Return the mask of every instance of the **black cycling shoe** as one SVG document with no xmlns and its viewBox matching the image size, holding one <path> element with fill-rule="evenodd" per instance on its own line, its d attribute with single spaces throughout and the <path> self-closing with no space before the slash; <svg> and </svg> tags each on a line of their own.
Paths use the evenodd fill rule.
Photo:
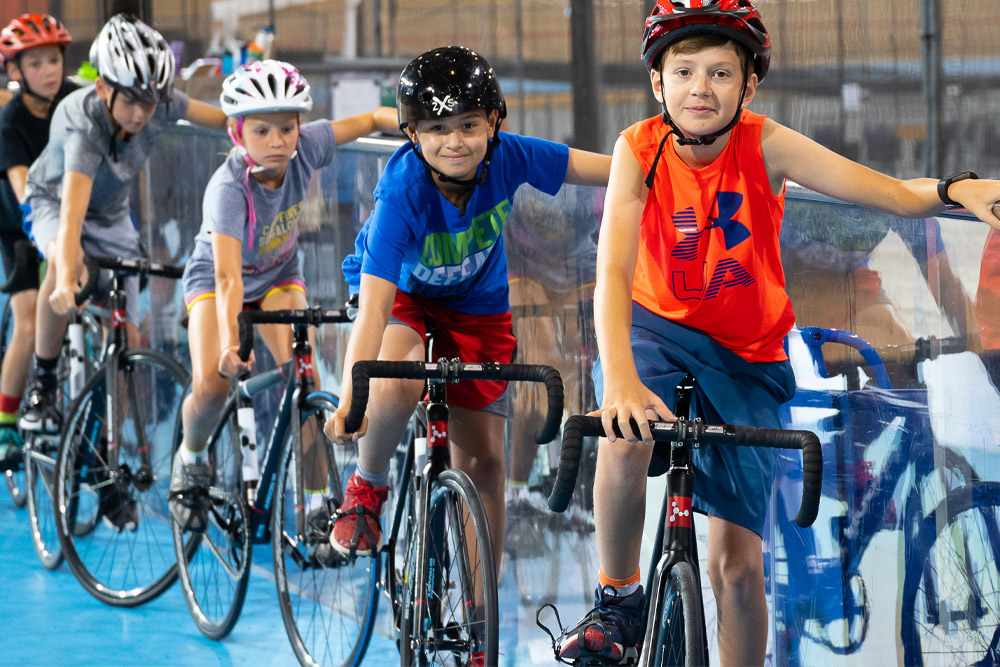
<svg viewBox="0 0 1000 667">
<path fill-rule="evenodd" d="M 606 664 L 632 664 L 637 660 L 639 647 L 643 641 L 641 621 L 644 604 L 644 596 L 642 586 L 627 596 L 619 596 L 614 587 L 606 586 L 595 591 L 595 606 L 573 629 L 561 633 L 558 654 L 559 661 L 568 662 L 587 660 L 602 661 Z"/>
<path fill-rule="evenodd" d="M 325 505 L 310 512 L 306 518 L 306 543 L 311 552 L 313 563 L 322 567 L 333 567 L 343 562 L 346 558 L 332 547 L 330 540 L 333 523 L 332 515 L 329 508 Z"/>
</svg>

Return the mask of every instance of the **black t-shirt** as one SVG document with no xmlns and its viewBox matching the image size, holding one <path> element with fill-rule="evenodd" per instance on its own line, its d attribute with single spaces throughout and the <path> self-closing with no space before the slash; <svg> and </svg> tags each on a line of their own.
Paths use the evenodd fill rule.
<svg viewBox="0 0 1000 667">
<path fill-rule="evenodd" d="M 18 230 L 22 228 L 22 218 L 17 199 L 7 176 L 7 169 L 13 166 L 22 165 L 29 167 L 40 154 L 48 142 L 50 118 L 37 118 L 28 111 L 23 102 L 22 95 L 18 94 L 0 109 L 0 230 Z M 66 80 L 56 96 L 56 103 L 78 87 Z"/>
</svg>

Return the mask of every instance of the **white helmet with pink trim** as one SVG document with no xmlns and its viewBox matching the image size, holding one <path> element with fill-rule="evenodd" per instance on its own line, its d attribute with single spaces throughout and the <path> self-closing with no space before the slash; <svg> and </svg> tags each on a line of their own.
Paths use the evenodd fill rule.
<svg viewBox="0 0 1000 667">
<path fill-rule="evenodd" d="M 249 63 L 241 66 L 224 80 L 220 101 L 223 112 L 230 117 L 238 117 L 254 113 L 264 113 L 286 111 L 309 112 L 313 104 L 308 83 L 295 67 L 287 63 L 270 59 Z"/>
</svg>

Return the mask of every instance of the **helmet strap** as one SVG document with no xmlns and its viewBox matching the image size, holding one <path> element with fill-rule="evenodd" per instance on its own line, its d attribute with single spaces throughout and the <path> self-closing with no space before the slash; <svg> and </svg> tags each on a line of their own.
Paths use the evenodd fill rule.
<svg viewBox="0 0 1000 667">
<path fill-rule="evenodd" d="M 432 177 L 436 176 L 441 183 L 458 185 L 466 188 L 466 193 L 459 208 L 459 216 L 465 216 L 466 207 L 476 186 L 485 184 L 493 152 L 500 144 L 499 130 L 502 120 L 498 119 L 495 127 L 494 136 L 488 145 L 479 172 L 479 176 L 471 179 L 457 179 L 446 175 L 435 168 L 428 162 L 419 149 L 419 144 L 415 144 L 413 151 L 431 173 Z"/>
<path fill-rule="evenodd" d="M 116 140 L 118 132 L 122 130 L 122 126 L 118 123 L 113 114 L 113 105 L 119 93 L 117 86 L 111 85 L 112 91 L 107 106 L 107 108 L 113 130 L 111 136 L 109 146 L 109 152 L 113 161 L 117 162 L 118 158 Z M 126 133 L 126 138 L 129 136 Z"/>
<path fill-rule="evenodd" d="M 686 137 L 668 113 L 663 92 L 661 76 L 660 82 L 661 102 L 662 113 L 661 117 L 663 121 L 669 128 L 660 143 L 649 172 L 646 177 L 645 182 L 647 188 L 651 190 L 655 175 L 655 171 L 667 138 L 672 134 L 677 135 L 677 142 L 679 146 L 700 145 L 711 145 L 720 137 L 732 130 L 738 123 L 742 115 L 742 107 L 748 85 L 748 77 L 745 78 L 735 115 L 725 127 L 715 133 L 695 138 Z"/>
</svg>

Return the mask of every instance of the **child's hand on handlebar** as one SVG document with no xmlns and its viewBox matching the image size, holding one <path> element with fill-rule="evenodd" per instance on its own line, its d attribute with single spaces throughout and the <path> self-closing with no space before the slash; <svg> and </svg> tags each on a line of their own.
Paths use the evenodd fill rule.
<svg viewBox="0 0 1000 667">
<path fill-rule="evenodd" d="M 227 378 L 235 377 L 243 371 L 250 372 L 255 364 L 255 356 L 252 350 L 247 360 L 243 362 L 238 353 L 239 345 L 230 345 L 222 350 L 218 365 L 218 371 L 221 376 Z"/>
<path fill-rule="evenodd" d="M 346 416 L 349 411 L 350 405 L 350 401 L 344 401 L 334 415 L 327 420 L 324 427 L 324 433 L 329 439 L 337 444 L 343 445 L 358 441 L 358 439 L 366 433 L 368 424 L 367 415 L 363 419 L 361 425 L 357 431 L 353 433 L 346 432 L 345 424 Z"/>
<path fill-rule="evenodd" d="M 667 407 L 661 398 L 638 381 L 622 387 L 616 391 L 609 384 L 605 390 L 603 408 L 587 415 L 600 417 L 609 441 L 614 442 L 617 438 L 614 432 L 615 419 L 629 444 L 636 444 L 639 440 L 648 445 L 653 445 L 653 440 L 648 424 L 648 420 L 676 421 L 676 417 Z M 629 423 L 633 418 L 638 425 L 638 431 L 634 430 Z"/>
</svg>

